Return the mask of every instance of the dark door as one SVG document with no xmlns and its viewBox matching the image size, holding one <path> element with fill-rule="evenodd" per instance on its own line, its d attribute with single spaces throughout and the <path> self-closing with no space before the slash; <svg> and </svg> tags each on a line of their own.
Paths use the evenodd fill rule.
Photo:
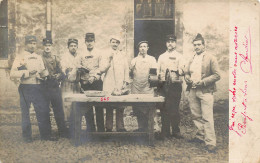
<svg viewBox="0 0 260 163">
<path fill-rule="evenodd" d="M 165 40 L 165 36 L 169 34 L 172 34 L 174 30 L 174 21 L 170 20 L 135 20 L 134 36 L 135 46 L 135 56 L 137 56 L 138 52 L 137 44 L 141 41 L 145 40 L 149 42 L 149 47 L 148 54 L 154 56 L 157 60 L 159 56 L 159 55 L 166 51 L 166 47 Z"/>
<path fill-rule="evenodd" d="M 175 29 L 174 22 L 174 1 L 172 0 L 135 0 L 135 6 L 134 33 L 135 51 L 135 55 L 136 57 L 138 53 L 138 49 L 137 46 L 140 41 L 148 41 L 149 43 L 149 47 L 148 54 L 154 56 L 157 60 L 159 56 L 159 55 L 166 51 L 165 38 L 165 36 L 169 34 L 174 34 Z"/>
<path fill-rule="evenodd" d="M 0 1 L 0 59 L 7 59 L 8 57 L 8 15 L 7 4 L 7 0 L 4 0 Z"/>
</svg>

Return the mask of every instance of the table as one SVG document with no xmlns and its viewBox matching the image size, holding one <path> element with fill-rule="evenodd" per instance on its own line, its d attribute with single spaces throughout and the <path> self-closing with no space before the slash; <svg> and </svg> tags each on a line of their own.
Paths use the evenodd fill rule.
<svg viewBox="0 0 260 163">
<path fill-rule="evenodd" d="M 114 105 L 121 106 L 133 106 L 145 104 L 154 105 L 154 107 L 149 107 L 148 114 L 148 128 L 146 132 L 105 132 L 99 133 L 101 132 L 97 132 L 87 133 L 90 134 L 111 134 L 132 135 L 148 135 L 149 141 L 149 145 L 153 146 L 154 144 L 154 114 L 156 107 L 156 103 L 163 103 L 165 98 L 161 96 L 155 97 L 153 95 L 141 94 L 134 94 L 119 96 L 109 96 L 109 100 L 107 95 L 106 100 L 101 101 L 101 97 L 88 97 L 84 94 L 71 94 L 64 97 L 66 102 L 72 102 L 72 111 L 74 116 L 73 120 L 73 124 L 74 132 L 72 140 L 73 141 L 75 146 L 76 146 L 80 145 L 81 129 L 81 117 L 86 113 L 87 109 L 91 106 L 101 106 L 105 108 L 108 106 Z M 86 107 L 76 107 L 78 103 L 86 103 Z"/>
</svg>

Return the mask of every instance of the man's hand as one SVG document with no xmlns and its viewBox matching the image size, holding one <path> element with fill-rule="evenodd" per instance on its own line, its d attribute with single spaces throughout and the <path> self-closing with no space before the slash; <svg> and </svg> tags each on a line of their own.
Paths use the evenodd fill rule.
<svg viewBox="0 0 260 163">
<path fill-rule="evenodd" d="M 60 80 L 61 78 L 61 74 L 54 74 L 52 77 L 53 79 Z"/>
<path fill-rule="evenodd" d="M 90 85 L 91 84 L 95 81 L 95 77 L 94 76 L 90 76 L 92 77 L 89 77 L 88 82 L 89 80 Z"/>
<path fill-rule="evenodd" d="M 65 72 L 67 74 L 72 71 L 72 68 L 67 68 Z"/>
<path fill-rule="evenodd" d="M 186 82 L 190 84 L 191 83 L 193 82 L 190 77 L 189 75 L 185 75 L 184 78 Z"/>
<path fill-rule="evenodd" d="M 37 73 L 37 70 L 33 70 L 29 72 L 31 76 L 32 75 L 33 75 Z"/>
<path fill-rule="evenodd" d="M 204 82 L 202 81 L 198 81 L 200 82 L 196 82 L 195 85 L 196 87 L 200 87 L 204 86 Z"/>
<path fill-rule="evenodd" d="M 123 84 L 122 89 L 121 87 L 122 90 L 127 88 L 129 84 L 128 82 L 124 81 Z"/>
<path fill-rule="evenodd" d="M 25 66 L 26 68 L 27 64 L 24 60 L 23 58 L 20 63 L 20 66 Z"/>
</svg>

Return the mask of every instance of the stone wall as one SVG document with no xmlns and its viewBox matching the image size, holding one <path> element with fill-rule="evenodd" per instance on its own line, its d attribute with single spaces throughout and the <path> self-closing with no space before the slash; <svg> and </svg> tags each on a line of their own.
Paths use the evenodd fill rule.
<svg viewBox="0 0 260 163">
<path fill-rule="evenodd" d="M 84 43 L 84 36 L 86 32 L 95 32 L 96 36 L 96 46 L 101 49 L 108 48 L 110 36 L 115 34 L 120 35 L 122 41 L 120 47 L 127 55 L 129 62 L 134 56 L 134 52 L 133 15 L 134 5 L 132 0 L 107 0 L 105 4 L 103 0 L 81 0 L 73 1 L 53 0 L 52 5 L 52 22 L 53 24 L 52 29 L 54 44 L 54 52 L 62 57 L 67 50 L 67 39 L 73 37 L 79 39 L 79 51 L 84 52 L 86 47 Z M 191 40 L 199 31 L 206 38 L 206 48 L 217 57 L 219 63 L 221 68 L 221 80 L 217 82 L 218 90 L 216 94 L 216 100 L 228 100 L 228 56 L 229 52 L 228 45 L 228 36 L 229 23 L 228 3 L 209 4 L 189 1 L 176 0 L 175 20 L 177 40 L 177 51 L 181 52 L 185 58 L 189 58 L 193 54 Z M 16 48 L 11 46 L 9 58 L 9 64 L 10 66 L 15 55 L 18 55 L 24 48 L 24 36 L 28 34 L 36 35 L 38 39 L 37 46 L 38 46 L 37 53 L 42 53 L 42 47 L 41 40 L 45 37 L 46 23 L 46 0 L 9 0 L 9 13 L 10 17 L 9 24 L 10 36 L 9 41 L 12 45 L 16 43 Z M 0 108 L 19 108 L 19 98 L 16 85 L 9 79 L 9 70 L 7 65 L 0 70 Z M 218 12 L 218 10 L 206 11 L 203 10 L 203 5 L 213 6 L 211 8 L 219 8 L 223 12 Z M 197 17 L 203 14 L 208 15 L 203 22 Z M 193 4 L 198 10 L 191 10 Z M 183 99 L 187 99 L 185 93 Z"/>
<path fill-rule="evenodd" d="M 228 76 L 229 68 L 229 2 L 222 1 L 224 2 L 220 3 L 219 1 L 211 0 L 206 2 L 200 1 L 192 1 L 188 0 L 186 1 L 178 1 L 181 5 L 182 10 L 179 11 L 182 12 L 183 34 L 183 53 L 184 57 L 188 59 L 194 55 L 192 41 L 197 34 L 197 33 L 201 33 L 205 40 L 205 45 L 207 53 L 214 55 L 217 59 L 219 64 L 220 70 L 221 79 L 217 83 L 217 91 L 215 94 L 215 101 L 222 100 L 228 100 L 228 94 L 229 74 Z"/>
</svg>

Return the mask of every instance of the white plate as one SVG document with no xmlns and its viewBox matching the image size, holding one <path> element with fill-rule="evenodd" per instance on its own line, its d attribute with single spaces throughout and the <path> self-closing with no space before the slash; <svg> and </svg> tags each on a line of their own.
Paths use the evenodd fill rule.
<svg viewBox="0 0 260 163">
<path fill-rule="evenodd" d="M 89 97 L 102 97 L 106 96 L 107 93 L 104 91 L 98 91 L 90 90 L 88 91 L 84 91 L 84 94 Z"/>
</svg>

